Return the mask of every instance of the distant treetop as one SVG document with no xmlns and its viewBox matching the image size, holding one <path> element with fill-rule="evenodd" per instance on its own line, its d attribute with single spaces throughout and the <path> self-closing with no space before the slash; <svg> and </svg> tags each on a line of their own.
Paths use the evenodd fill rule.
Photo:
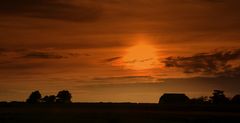
<svg viewBox="0 0 240 123">
<path fill-rule="evenodd" d="M 42 96 L 41 95 L 39 91 L 35 91 L 33 92 L 32 92 L 28 99 L 27 98 L 26 102 L 31 104 L 40 103 L 41 101 Z"/>
<path fill-rule="evenodd" d="M 72 97 L 70 92 L 66 90 L 62 90 L 64 91 L 59 91 L 57 95 L 57 99 L 56 102 L 59 103 L 71 103 L 71 99 Z"/>
<path fill-rule="evenodd" d="M 32 92 L 26 101 L 26 102 L 30 104 L 43 103 L 51 104 L 54 103 L 71 103 L 71 99 L 72 97 L 71 93 L 67 90 L 61 90 L 63 91 L 59 91 L 57 95 L 58 96 L 52 95 L 48 96 L 44 96 L 43 99 L 41 93 L 38 91 L 36 91 Z"/>
</svg>

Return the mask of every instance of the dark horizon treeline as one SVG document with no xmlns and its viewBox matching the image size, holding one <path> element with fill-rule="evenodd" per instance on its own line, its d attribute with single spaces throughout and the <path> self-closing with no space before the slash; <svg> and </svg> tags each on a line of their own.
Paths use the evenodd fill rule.
<svg viewBox="0 0 240 123">
<path fill-rule="evenodd" d="M 212 94 L 212 96 L 203 96 L 196 98 L 190 98 L 186 95 L 182 93 L 166 93 L 162 95 L 159 99 L 159 104 L 184 104 L 182 105 L 191 104 L 203 105 L 208 104 L 236 104 L 240 105 L 240 95 L 236 95 L 231 98 L 226 97 L 223 90 L 214 90 Z M 51 95 L 41 96 L 43 95 L 39 92 L 41 91 L 35 90 L 37 91 L 33 91 L 26 100 L 25 103 L 30 104 L 65 104 L 72 103 L 71 98 L 72 100 L 72 94 L 67 90 L 63 90 L 58 92 L 57 95 Z M 17 101 L 13 101 L 12 103 L 16 102 Z"/>
<path fill-rule="evenodd" d="M 47 95 L 43 97 L 42 96 L 40 92 L 41 91 L 33 91 L 30 95 L 26 101 L 26 103 L 32 104 L 43 103 L 51 104 L 56 103 L 69 103 L 73 102 L 71 100 L 72 96 L 70 92 L 67 90 L 62 90 L 61 92 L 60 90 L 56 96 L 54 95 L 49 95 L 49 96 Z"/>
<path fill-rule="evenodd" d="M 225 96 L 224 91 L 220 90 L 214 90 L 212 94 L 212 96 L 206 97 L 208 96 L 203 96 L 196 98 L 190 98 L 184 94 L 176 93 L 172 93 L 168 94 L 166 93 L 161 96 L 159 100 L 159 104 L 240 104 L 240 95 L 236 95 L 231 99 Z M 58 103 L 72 103 L 71 99 L 72 97 L 71 93 L 67 90 L 61 90 L 63 91 L 59 91 L 57 95 L 49 95 L 42 97 L 41 93 L 38 91 L 36 91 L 32 92 L 26 101 L 26 103 L 34 104 L 39 103 L 45 103 L 49 104 Z"/>
<path fill-rule="evenodd" d="M 212 96 L 203 96 L 196 98 L 190 98 L 184 94 L 174 93 L 167 93 L 162 95 L 159 100 L 159 104 L 218 104 L 240 104 L 240 95 L 236 95 L 231 98 L 231 99 L 225 96 L 224 91 L 220 90 L 214 90 L 212 94 Z"/>
</svg>

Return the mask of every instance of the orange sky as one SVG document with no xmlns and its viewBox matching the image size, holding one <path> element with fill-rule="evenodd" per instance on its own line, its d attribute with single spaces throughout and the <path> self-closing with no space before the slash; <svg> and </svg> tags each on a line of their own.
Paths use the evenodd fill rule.
<svg viewBox="0 0 240 123">
<path fill-rule="evenodd" d="M 229 96 L 239 93 L 239 88 L 236 88 L 240 67 L 240 25 L 239 0 L 233 0 L 124 0 L 86 0 L 82 1 L 74 0 L 57 0 L 53 1 L 45 0 L 1 0 L 0 6 L 0 100 L 25 100 L 31 91 L 38 90 L 45 94 L 53 94 L 62 89 L 69 89 L 73 94 L 73 101 L 112 101 L 119 102 L 123 101 L 140 102 L 157 102 L 160 95 L 165 92 L 184 92 L 191 96 L 209 95 L 213 89 L 225 89 Z M 226 79 L 218 79 L 223 76 Z"/>
</svg>

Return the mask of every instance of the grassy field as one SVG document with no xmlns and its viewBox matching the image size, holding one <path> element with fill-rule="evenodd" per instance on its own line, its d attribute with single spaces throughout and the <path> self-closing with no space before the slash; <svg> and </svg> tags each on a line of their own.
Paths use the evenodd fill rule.
<svg viewBox="0 0 240 123">
<path fill-rule="evenodd" d="M 76 104 L 63 105 L 57 104 L 49 105 L 41 104 L 37 105 L 17 104 L 0 104 L 0 123 L 240 123 L 240 106 L 224 106 L 202 105 L 201 106 L 191 105 L 183 106 L 185 105 L 169 105 L 147 104 L 121 103 L 74 103 Z"/>
</svg>

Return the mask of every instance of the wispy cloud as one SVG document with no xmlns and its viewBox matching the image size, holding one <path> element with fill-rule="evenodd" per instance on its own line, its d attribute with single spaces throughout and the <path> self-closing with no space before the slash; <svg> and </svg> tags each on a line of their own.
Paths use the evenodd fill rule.
<svg viewBox="0 0 240 123">
<path fill-rule="evenodd" d="M 149 76 L 122 76 L 118 77 L 99 77 L 92 79 L 95 80 L 101 80 L 99 81 L 106 80 L 120 80 L 133 79 L 152 79 L 155 77 Z"/>
<path fill-rule="evenodd" d="M 81 53 L 74 51 L 69 51 L 53 49 L 17 49 L 19 50 L 13 49 L 5 49 L 0 52 L 0 69 L 8 70 L 13 70 L 15 69 L 17 71 L 21 69 L 32 69 L 44 67 L 48 66 L 49 67 L 54 65 L 52 65 L 50 65 L 53 61 L 55 64 L 63 63 L 63 62 L 59 60 L 63 60 L 76 59 L 80 57 L 86 57 L 90 54 Z"/>
<path fill-rule="evenodd" d="M 89 54 L 84 53 L 84 54 L 73 52 L 66 51 L 62 50 L 57 50 L 39 49 L 19 49 L 15 50 L 7 49 L 0 49 L 0 55 L 3 55 L 2 58 L 4 57 L 4 60 L 7 60 L 7 58 L 18 59 L 23 59 L 27 58 L 32 59 L 60 59 L 75 58 L 79 56 L 89 56 Z"/>
<path fill-rule="evenodd" d="M 236 77 L 240 77 L 240 65 L 237 67 L 233 67 L 235 68 L 228 69 L 222 72 L 217 73 L 217 76 L 222 77 L 230 77 L 235 78 Z"/>
<path fill-rule="evenodd" d="M 92 79 L 92 82 L 94 82 L 98 84 L 105 85 L 105 84 L 108 85 L 123 84 L 139 83 L 154 83 L 156 82 L 156 78 L 152 76 L 109 76 L 107 77 L 96 77 Z"/>
<path fill-rule="evenodd" d="M 22 57 L 24 58 L 28 58 L 37 59 L 35 58 L 42 59 L 59 59 L 68 58 L 68 56 L 65 56 L 54 53 L 48 52 L 29 52 L 31 53 L 28 53 Z"/>
<path fill-rule="evenodd" d="M 0 48 L 0 55 L 3 55 L 5 51 L 5 49 L 4 48 Z"/>
<path fill-rule="evenodd" d="M 181 68 L 186 73 L 198 73 L 210 75 L 215 75 L 220 73 L 224 74 L 225 72 L 230 73 L 236 72 L 237 69 L 240 64 L 238 63 L 232 64 L 229 62 L 236 60 L 240 60 L 240 49 L 235 49 L 237 50 L 218 51 L 217 51 L 210 53 L 200 53 L 192 56 L 186 57 L 180 57 L 182 56 L 176 57 L 170 57 L 166 58 L 163 62 L 163 64 L 164 62 L 166 67 L 170 67 Z"/>
<path fill-rule="evenodd" d="M 113 62 L 118 60 L 122 58 L 121 56 L 117 56 L 119 57 L 115 57 L 109 58 L 104 60 L 104 62 Z"/>
</svg>

